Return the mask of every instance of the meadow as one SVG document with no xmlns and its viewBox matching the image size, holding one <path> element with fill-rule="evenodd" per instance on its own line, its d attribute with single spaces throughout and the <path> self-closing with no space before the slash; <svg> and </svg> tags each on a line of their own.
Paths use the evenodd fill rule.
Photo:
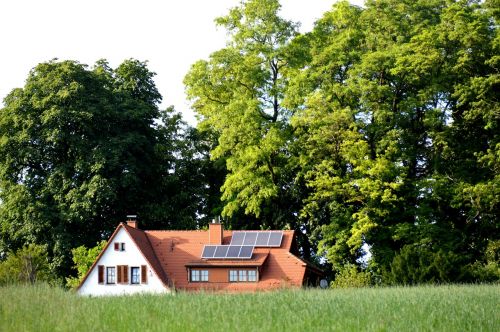
<svg viewBox="0 0 500 332">
<path fill-rule="evenodd" d="M 81 297 L 72 292 L 44 285 L 0 287 L 0 331 L 220 331 L 436 331 L 500 331 L 500 285 L 459 285 L 323 290 L 318 289 L 290 290 L 248 294 L 176 293 L 172 295 L 143 295 L 97 298 Z"/>
</svg>

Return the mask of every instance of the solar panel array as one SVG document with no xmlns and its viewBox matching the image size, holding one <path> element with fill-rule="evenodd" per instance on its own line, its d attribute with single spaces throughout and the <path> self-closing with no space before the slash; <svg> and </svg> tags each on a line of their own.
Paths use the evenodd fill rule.
<svg viewBox="0 0 500 332">
<path fill-rule="evenodd" d="M 283 232 L 281 231 L 233 231 L 231 241 L 231 245 L 240 245 L 260 247 L 280 247 L 282 242 Z"/>
<path fill-rule="evenodd" d="M 205 245 L 202 254 L 202 258 L 207 259 L 249 259 L 252 257 L 254 246 L 242 245 Z"/>
<path fill-rule="evenodd" d="M 205 245 L 203 249 L 202 256 L 203 259 L 251 259 L 253 253 L 254 247 L 280 247 L 283 236 L 283 231 L 233 231 L 230 245 Z"/>
</svg>

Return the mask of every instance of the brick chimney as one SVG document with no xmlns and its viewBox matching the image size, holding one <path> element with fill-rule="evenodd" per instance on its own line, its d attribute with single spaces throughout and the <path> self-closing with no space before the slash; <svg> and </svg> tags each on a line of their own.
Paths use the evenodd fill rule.
<svg viewBox="0 0 500 332">
<path fill-rule="evenodd" d="M 221 245 L 222 244 L 223 234 L 223 226 L 221 222 L 217 219 L 213 219 L 211 223 L 209 225 L 209 244 L 217 245 Z"/>
<path fill-rule="evenodd" d="M 127 225 L 133 228 L 138 228 L 137 215 L 127 215 Z"/>
</svg>

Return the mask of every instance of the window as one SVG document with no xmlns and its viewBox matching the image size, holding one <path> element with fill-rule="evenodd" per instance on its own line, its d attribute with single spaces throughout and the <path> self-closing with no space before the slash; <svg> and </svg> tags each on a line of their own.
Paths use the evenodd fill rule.
<svg viewBox="0 0 500 332">
<path fill-rule="evenodd" d="M 232 282 L 237 282 L 238 280 L 238 271 L 236 270 L 230 270 L 229 273 L 229 281 Z"/>
<path fill-rule="evenodd" d="M 131 284 L 139 284 L 140 282 L 140 272 L 139 267 L 131 267 Z"/>
<path fill-rule="evenodd" d="M 198 270 L 191 270 L 191 282 L 199 282 L 200 280 L 200 271 Z"/>
<path fill-rule="evenodd" d="M 191 276 L 190 281 L 193 282 L 208 282 L 208 270 L 191 270 Z"/>
<path fill-rule="evenodd" d="M 125 243 L 121 242 L 114 242 L 114 250 L 117 251 L 125 251 Z"/>
<path fill-rule="evenodd" d="M 115 267 L 107 267 L 106 270 L 106 283 L 109 284 L 115 284 L 116 272 L 116 271 Z"/>
<path fill-rule="evenodd" d="M 257 271 L 255 270 L 230 270 L 229 273 L 229 281 L 232 282 L 257 282 Z"/>
</svg>

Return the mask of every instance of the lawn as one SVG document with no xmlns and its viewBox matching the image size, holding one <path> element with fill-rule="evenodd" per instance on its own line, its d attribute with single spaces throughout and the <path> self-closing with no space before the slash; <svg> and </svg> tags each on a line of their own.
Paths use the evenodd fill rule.
<svg viewBox="0 0 500 332">
<path fill-rule="evenodd" d="M 370 331 L 500 331 L 500 285 L 463 285 L 323 290 L 287 290 L 271 292 L 246 294 L 196 294 L 179 292 L 174 295 L 144 295 L 97 298 L 81 297 L 73 293 L 44 285 L 31 287 L 25 286 L 0 287 L 0 331 L 222 331 Z"/>
</svg>

